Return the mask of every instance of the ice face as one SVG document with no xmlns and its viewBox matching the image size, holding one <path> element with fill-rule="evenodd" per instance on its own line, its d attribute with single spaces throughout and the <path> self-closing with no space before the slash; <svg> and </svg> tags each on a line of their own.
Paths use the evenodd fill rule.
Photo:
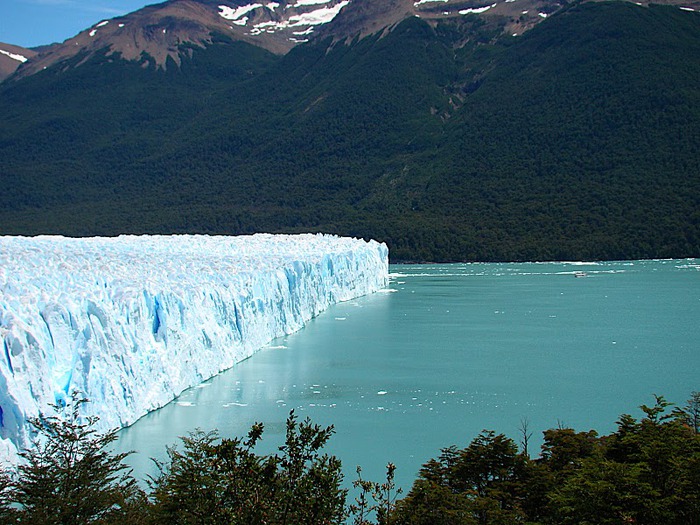
<svg viewBox="0 0 700 525">
<path fill-rule="evenodd" d="M 29 436 L 26 418 L 53 412 L 50 406 L 69 403 L 74 390 L 91 401 L 83 406 L 85 415 L 97 415 L 100 431 L 130 425 L 141 416 L 168 403 L 180 393 L 243 360 L 276 337 L 295 332 L 330 305 L 379 290 L 386 286 L 388 275 L 388 249 L 381 243 L 324 235 L 259 235 L 234 237 L 190 236 L 123 236 L 116 238 L 0 237 L 0 459 L 16 462 L 16 448 L 26 446 Z"/>
</svg>

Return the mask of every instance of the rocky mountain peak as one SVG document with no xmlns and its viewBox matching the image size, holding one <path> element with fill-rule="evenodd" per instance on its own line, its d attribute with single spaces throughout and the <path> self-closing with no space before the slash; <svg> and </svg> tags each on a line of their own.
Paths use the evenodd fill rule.
<svg viewBox="0 0 700 525">
<path fill-rule="evenodd" d="M 60 44 L 51 45 L 36 52 L 22 54 L 0 47 L 0 80 L 16 71 L 17 79 L 61 63 L 79 64 L 100 52 L 166 68 L 170 58 L 177 65 L 184 54 L 192 53 L 192 46 L 206 47 L 219 34 L 236 41 L 243 41 L 277 54 L 285 54 L 294 47 L 315 38 L 331 38 L 336 41 L 345 41 L 390 29 L 406 18 L 416 16 L 435 26 L 442 21 L 462 22 L 478 18 L 492 29 L 494 35 L 507 34 L 520 35 L 567 5 L 569 0 L 294 0 L 290 1 L 250 0 L 169 0 L 162 3 L 148 6 L 127 15 L 99 22 Z M 700 10 L 700 0 L 682 3 L 684 9 Z M 661 3 L 680 4 L 686 0 L 661 0 Z M 29 60 L 17 61 L 15 55 Z"/>
<path fill-rule="evenodd" d="M 183 53 L 190 52 L 182 48 L 183 44 L 205 46 L 211 43 L 214 36 L 219 34 L 235 40 L 247 42 L 277 54 L 284 54 L 298 44 L 307 41 L 316 28 L 331 21 L 344 8 L 349 4 L 351 0 L 303 0 L 257 3 L 244 0 L 170 0 L 160 4 L 151 5 L 122 17 L 101 21 L 60 44 L 53 45 L 19 69 L 18 76 L 26 76 L 76 56 L 88 58 L 105 49 L 108 55 L 118 54 L 124 59 L 154 61 L 157 66 L 165 68 L 169 57 L 179 64 Z"/>
</svg>

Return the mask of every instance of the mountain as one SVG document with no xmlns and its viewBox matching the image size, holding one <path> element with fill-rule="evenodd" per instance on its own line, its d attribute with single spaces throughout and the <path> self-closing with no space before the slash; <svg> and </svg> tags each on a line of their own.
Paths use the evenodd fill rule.
<svg viewBox="0 0 700 525">
<path fill-rule="evenodd" d="M 242 0 L 169 0 L 163 3 L 151 5 L 122 17 L 101 21 L 62 43 L 47 46 L 38 53 L 31 53 L 32 60 L 21 68 L 17 78 L 30 75 L 54 65 L 67 62 L 75 65 L 96 54 L 117 55 L 126 60 L 149 61 L 165 69 L 170 59 L 177 66 L 183 55 L 192 55 L 191 46 L 206 47 L 218 36 L 249 43 L 277 54 L 284 54 L 297 45 L 313 39 L 330 37 L 340 40 L 362 37 L 389 29 L 409 17 L 416 16 L 434 25 L 444 21 L 460 20 L 469 15 L 476 15 L 499 33 L 517 35 L 530 29 L 568 4 L 569 0 L 508 0 L 492 3 L 488 0 L 302 0 L 258 3 Z M 681 7 L 690 11 L 700 7 L 700 1 L 686 2 L 682 0 L 660 0 L 662 4 L 697 7 Z M 80 56 L 78 61 L 68 60 Z"/>
<path fill-rule="evenodd" d="M 135 61 L 108 46 L 84 51 L 29 74 L 30 61 L 0 86 L 1 233 L 14 234 L 114 235 L 120 233 L 226 233 L 322 231 L 387 241 L 393 260 L 518 260 L 683 257 L 700 255 L 700 59 L 700 16 L 692 6 L 643 6 L 619 1 L 540 5 L 530 0 L 478 5 L 473 2 L 421 2 L 353 0 L 285 53 L 248 35 L 211 31 L 207 40 L 179 42 L 172 60 L 158 61 L 155 51 Z M 285 11 L 260 6 L 245 12 L 250 17 Z M 299 0 L 297 5 L 317 12 L 321 5 Z M 206 10 L 215 4 L 194 1 Z"/>
<path fill-rule="evenodd" d="M 20 65 L 36 55 L 35 51 L 17 46 L 0 42 L 0 82 L 14 73 Z"/>
<path fill-rule="evenodd" d="M 476 13 L 486 19 L 506 19 L 503 29 L 512 33 L 528 29 L 562 6 L 566 0 L 518 0 L 517 8 L 514 1 L 490 4 L 483 0 L 387 0 L 297 0 L 290 2 L 247 3 L 243 1 L 170 0 L 162 3 L 151 5 L 125 16 L 102 21 L 60 44 L 49 46 L 19 71 L 18 78 L 30 75 L 57 64 L 79 64 L 96 54 L 117 55 L 126 60 L 149 61 L 164 69 L 170 60 L 177 66 L 183 55 L 191 55 L 193 47 L 207 47 L 218 35 L 234 41 L 242 41 L 278 54 L 284 54 L 297 45 L 318 37 L 340 40 L 369 35 L 394 26 L 410 16 L 417 16 L 432 23 Z"/>
<path fill-rule="evenodd" d="M 225 35 L 232 40 L 244 41 L 282 55 L 301 41 L 318 26 L 330 20 L 347 4 L 347 0 L 299 0 L 293 3 L 277 2 L 243 4 L 242 2 L 201 0 L 171 0 L 163 3 L 151 5 L 125 16 L 101 21 L 62 43 L 51 47 L 21 70 L 19 76 L 31 75 L 44 68 L 69 61 L 76 57 L 85 60 L 97 54 L 118 55 L 125 60 L 150 61 L 161 67 L 166 67 L 169 59 L 179 65 L 182 54 L 191 54 L 192 50 L 190 46 L 203 47 L 211 43 L 215 34 Z M 180 48 L 184 44 L 188 45 L 187 49 Z"/>
</svg>

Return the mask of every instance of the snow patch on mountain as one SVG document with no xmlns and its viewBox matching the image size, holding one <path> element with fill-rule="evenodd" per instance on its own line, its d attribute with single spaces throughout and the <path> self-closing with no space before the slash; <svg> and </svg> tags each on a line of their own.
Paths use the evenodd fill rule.
<svg viewBox="0 0 700 525">
<path fill-rule="evenodd" d="M 485 12 L 495 7 L 496 7 L 497 3 L 477 8 L 470 8 L 458 11 L 460 15 L 473 14 L 480 14 Z"/>
<path fill-rule="evenodd" d="M 27 61 L 28 59 L 20 54 L 12 53 L 8 51 L 1 49 L 0 50 L 0 54 L 7 56 L 12 59 L 23 63 Z"/>
<path fill-rule="evenodd" d="M 29 417 L 52 412 L 51 405 L 66 405 L 76 389 L 91 401 L 83 406 L 85 416 L 98 416 L 100 431 L 129 425 L 148 412 L 168 403 L 183 391 L 236 364 L 275 338 L 301 329 L 305 323 L 332 304 L 383 289 L 388 279 L 388 250 L 384 244 L 324 235 L 256 235 L 236 237 L 182 236 L 124 236 L 116 238 L 71 239 L 60 237 L 0 237 L 0 459 L 15 461 L 17 448 L 25 446 L 31 437 L 26 422 Z"/>
<path fill-rule="evenodd" d="M 271 34 L 276 32 L 298 27 L 307 27 L 305 34 L 311 33 L 314 26 L 325 24 L 333 20 L 342 9 L 349 4 L 351 0 L 344 0 L 330 7 L 324 7 L 305 12 L 296 13 L 281 19 L 277 16 L 273 19 L 254 24 L 248 34 L 252 36 L 256 36 L 265 33 Z M 234 8 L 224 5 L 219 5 L 220 16 L 239 26 L 247 26 L 250 19 L 247 15 L 257 9 L 264 7 L 274 13 L 280 3 L 269 3 L 265 5 L 258 3 L 254 3 Z M 296 4 L 287 4 L 284 10 L 296 9 L 327 4 L 332 0 L 297 0 Z M 298 42 L 301 40 L 293 39 Z"/>
<path fill-rule="evenodd" d="M 225 5 L 218 6 L 220 10 L 220 16 L 228 20 L 234 21 L 239 19 L 248 13 L 263 6 L 262 4 L 257 3 L 238 7 L 235 9 Z"/>
<path fill-rule="evenodd" d="M 297 0 L 297 1 L 292 7 L 298 8 L 299 7 L 326 4 L 328 3 L 332 0 Z"/>
</svg>

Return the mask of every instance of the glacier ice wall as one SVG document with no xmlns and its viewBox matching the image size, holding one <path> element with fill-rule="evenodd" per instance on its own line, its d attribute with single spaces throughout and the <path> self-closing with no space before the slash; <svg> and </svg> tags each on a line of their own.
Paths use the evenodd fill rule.
<svg viewBox="0 0 700 525">
<path fill-rule="evenodd" d="M 189 236 L 123 236 L 116 238 L 0 237 L 0 458 L 15 462 L 17 447 L 25 447 L 30 437 L 26 418 L 52 412 L 50 406 L 69 403 L 72 391 L 77 391 L 91 401 L 83 406 L 84 415 L 98 415 L 100 431 L 130 425 L 149 411 L 162 407 L 185 390 L 247 358 L 275 337 L 294 332 L 330 305 L 376 291 L 386 285 L 388 273 L 388 249 L 381 243 L 324 235 L 259 235 L 235 237 Z"/>
</svg>

